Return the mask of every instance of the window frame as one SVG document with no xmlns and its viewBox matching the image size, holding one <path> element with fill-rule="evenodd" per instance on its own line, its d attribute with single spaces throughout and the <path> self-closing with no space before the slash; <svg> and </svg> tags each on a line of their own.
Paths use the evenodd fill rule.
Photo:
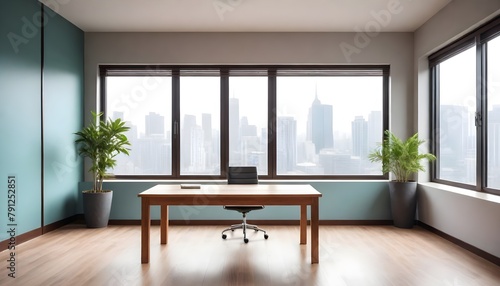
<svg viewBox="0 0 500 286">
<path fill-rule="evenodd" d="M 500 189 L 494 189 L 487 186 L 487 157 L 488 117 L 487 102 L 488 98 L 487 83 L 487 54 L 486 43 L 490 40 L 500 36 L 500 16 L 498 16 L 485 24 L 443 48 L 432 54 L 428 58 L 430 74 L 429 72 L 430 116 L 430 130 L 434 130 L 431 134 L 431 152 L 437 155 L 437 160 L 431 164 L 431 181 L 443 184 L 472 190 L 500 195 Z M 476 121 L 476 165 L 475 184 L 473 185 L 443 179 L 439 178 L 439 141 L 440 137 L 439 130 L 439 110 L 440 106 L 439 81 L 439 64 L 471 47 L 475 47 L 476 59 L 476 89 L 475 93 L 476 103 L 475 119 Z"/>
<path fill-rule="evenodd" d="M 122 76 L 170 75 L 172 79 L 172 151 L 172 170 L 171 175 L 114 175 L 115 179 L 156 180 L 210 180 L 227 179 L 227 170 L 229 159 L 229 78 L 233 76 L 263 76 L 263 74 L 254 72 L 265 70 L 268 81 L 268 108 L 267 112 L 268 120 L 268 137 L 267 142 L 268 174 L 264 176 L 259 175 L 259 179 L 294 180 L 384 180 L 389 179 L 389 174 L 373 175 L 277 175 L 276 128 L 277 121 L 276 106 L 277 102 L 276 95 L 277 89 L 276 82 L 278 74 L 285 72 L 291 75 L 323 76 L 327 75 L 344 76 L 368 76 L 373 75 L 382 76 L 382 131 L 389 129 L 389 111 L 390 65 L 385 65 L 99 65 L 99 95 L 100 109 L 107 118 L 106 93 L 106 79 L 107 75 Z M 180 175 L 180 138 L 179 134 L 180 112 L 180 76 L 185 75 L 187 71 L 194 71 L 195 76 L 203 76 L 218 71 L 220 78 L 220 143 L 221 153 L 220 175 Z"/>
</svg>

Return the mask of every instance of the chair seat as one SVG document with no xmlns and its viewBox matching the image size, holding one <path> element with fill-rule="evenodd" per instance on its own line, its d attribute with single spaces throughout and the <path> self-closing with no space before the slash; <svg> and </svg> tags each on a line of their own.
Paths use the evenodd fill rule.
<svg viewBox="0 0 500 286">
<path fill-rule="evenodd" d="M 264 206 L 260 206 L 256 205 L 252 206 L 244 206 L 226 205 L 228 206 L 224 206 L 224 209 L 237 211 L 241 213 L 246 213 L 255 210 L 259 210 L 264 209 Z"/>
</svg>

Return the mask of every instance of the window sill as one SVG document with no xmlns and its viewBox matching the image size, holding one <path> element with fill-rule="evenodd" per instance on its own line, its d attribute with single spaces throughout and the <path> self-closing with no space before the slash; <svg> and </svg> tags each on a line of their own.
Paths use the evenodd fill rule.
<svg viewBox="0 0 500 286">
<path fill-rule="evenodd" d="M 500 204 L 500 196 L 488 193 L 475 191 L 461 188 L 432 182 L 426 182 L 422 183 L 418 183 L 419 185 L 436 189 L 457 194 L 473 198 Z"/>
<path fill-rule="evenodd" d="M 123 179 L 108 179 L 103 181 L 106 183 L 127 183 L 125 182 L 134 183 L 154 183 L 177 184 L 191 183 L 202 184 L 215 184 L 226 183 L 228 180 L 155 180 Z M 387 182 L 387 180 L 321 180 L 317 179 L 307 180 L 300 179 L 276 180 L 271 180 L 259 179 L 259 183 L 364 183 L 383 182 Z"/>
</svg>

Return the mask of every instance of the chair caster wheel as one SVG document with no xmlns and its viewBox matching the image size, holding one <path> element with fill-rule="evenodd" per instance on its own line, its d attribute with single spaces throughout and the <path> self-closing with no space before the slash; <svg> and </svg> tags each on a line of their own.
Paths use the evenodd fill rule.
<svg viewBox="0 0 500 286">
<path fill-rule="evenodd" d="M 227 237 L 226 233 L 225 235 L 224 233 L 222 236 L 222 239 L 226 239 Z"/>
<path fill-rule="evenodd" d="M 264 238 L 267 240 L 269 236 L 266 234 L 264 234 Z"/>
<path fill-rule="evenodd" d="M 249 241 L 246 237 L 244 240 L 245 243 L 248 243 Z"/>
</svg>

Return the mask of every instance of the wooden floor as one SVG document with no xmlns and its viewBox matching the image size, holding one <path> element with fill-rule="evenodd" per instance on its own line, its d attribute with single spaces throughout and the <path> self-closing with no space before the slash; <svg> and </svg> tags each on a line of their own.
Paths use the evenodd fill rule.
<svg viewBox="0 0 500 286">
<path fill-rule="evenodd" d="M 493 264 L 419 227 L 409 230 L 386 226 L 320 226 L 320 264 L 310 265 L 310 245 L 299 245 L 299 226 L 263 226 L 271 237 L 265 241 L 262 234 L 251 232 L 249 244 L 244 245 L 240 232 L 236 231 L 225 240 L 221 239 L 222 226 L 170 226 L 168 245 L 159 245 L 159 226 L 152 226 L 151 260 L 149 264 L 140 264 L 140 226 L 112 226 L 102 229 L 87 229 L 82 224 L 69 225 L 17 246 L 16 251 L 16 278 L 7 277 L 7 261 L 9 253 L 5 251 L 0 253 L 0 285 L 206 285 L 396 285 L 431 285 L 461 286 L 476 285 L 481 286 L 500 285 L 500 267 Z"/>
</svg>

